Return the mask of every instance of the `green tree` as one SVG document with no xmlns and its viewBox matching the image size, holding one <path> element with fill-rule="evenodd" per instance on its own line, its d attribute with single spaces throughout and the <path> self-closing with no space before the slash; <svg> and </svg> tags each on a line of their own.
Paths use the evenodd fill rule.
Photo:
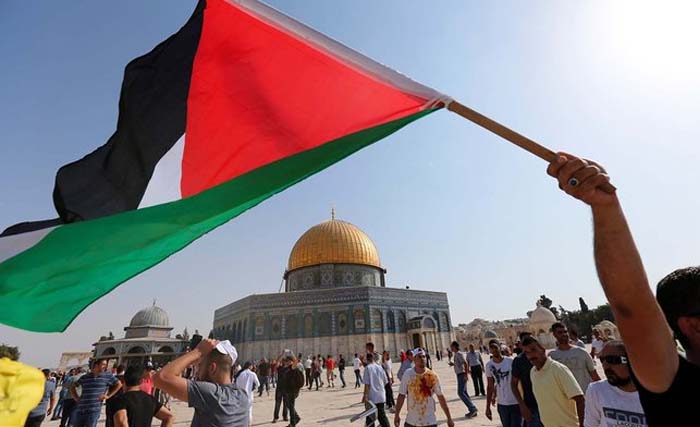
<svg viewBox="0 0 700 427">
<path fill-rule="evenodd" d="M 544 295 L 541 295 L 538 301 L 539 305 L 540 305 L 550 310 L 555 316 L 555 317 L 559 318 L 559 312 L 556 307 L 552 307 L 553 301 L 543 294 Z"/>
<path fill-rule="evenodd" d="M 580 309 L 582 313 L 586 313 L 589 312 L 589 308 L 582 297 L 579 297 L 579 303 Z"/>
<path fill-rule="evenodd" d="M 10 346 L 6 344 L 2 343 L 1 345 L 0 343 L 0 358 L 6 357 L 12 360 L 19 360 L 20 354 L 18 347 L 14 346 Z"/>
</svg>

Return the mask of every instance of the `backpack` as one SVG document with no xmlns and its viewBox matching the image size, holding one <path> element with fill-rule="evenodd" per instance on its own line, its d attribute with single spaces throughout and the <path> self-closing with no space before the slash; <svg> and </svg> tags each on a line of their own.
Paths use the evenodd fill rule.
<svg viewBox="0 0 700 427">
<path fill-rule="evenodd" d="M 294 392 L 298 392 L 305 384 L 304 373 L 300 369 L 292 368 L 288 373 L 287 379 L 287 383 L 290 390 Z"/>
</svg>

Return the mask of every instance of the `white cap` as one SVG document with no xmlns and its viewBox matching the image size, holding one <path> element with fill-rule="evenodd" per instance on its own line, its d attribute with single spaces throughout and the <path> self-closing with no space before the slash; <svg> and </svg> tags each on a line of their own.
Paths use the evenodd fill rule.
<svg viewBox="0 0 700 427">
<path fill-rule="evenodd" d="M 232 360 L 232 364 L 235 364 L 238 357 L 238 354 L 236 349 L 229 340 L 225 340 L 218 343 L 215 349 L 219 352 L 223 354 L 228 354 Z"/>
</svg>

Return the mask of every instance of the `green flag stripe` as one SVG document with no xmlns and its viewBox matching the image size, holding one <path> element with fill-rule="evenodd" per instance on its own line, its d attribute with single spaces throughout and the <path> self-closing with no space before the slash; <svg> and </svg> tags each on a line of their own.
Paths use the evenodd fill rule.
<svg viewBox="0 0 700 427">
<path fill-rule="evenodd" d="M 14 327 L 41 332 L 57 332 L 65 330 L 75 317 L 90 304 L 133 276 L 157 264 L 201 236 L 279 192 L 370 144 L 387 136 L 408 124 L 436 110 L 431 109 L 343 137 L 323 145 L 264 166 L 239 177 L 186 199 L 89 221 L 70 224 L 55 229 L 35 246 L 0 264 L 0 322 Z"/>
</svg>

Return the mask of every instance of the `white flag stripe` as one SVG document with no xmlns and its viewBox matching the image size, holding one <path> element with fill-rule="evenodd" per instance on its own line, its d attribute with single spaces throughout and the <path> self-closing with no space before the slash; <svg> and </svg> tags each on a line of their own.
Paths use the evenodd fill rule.
<svg viewBox="0 0 700 427">
<path fill-rule="evenodd" d="M 51 227 L 42 229 L 0 238 L 0 263 L 28 249 L 36 244 L 57 227 Z"/>
<path fill-rule="evenodd" d="M 185 133 L 180 138 L 162 158 L 157 162 L 152 176 L 148 183 L 143 197 L 139 204 L 138 209 L 174 201 L 182 198 L 181 188 L 182 164 L 185 142 Z"/>
</svg>

